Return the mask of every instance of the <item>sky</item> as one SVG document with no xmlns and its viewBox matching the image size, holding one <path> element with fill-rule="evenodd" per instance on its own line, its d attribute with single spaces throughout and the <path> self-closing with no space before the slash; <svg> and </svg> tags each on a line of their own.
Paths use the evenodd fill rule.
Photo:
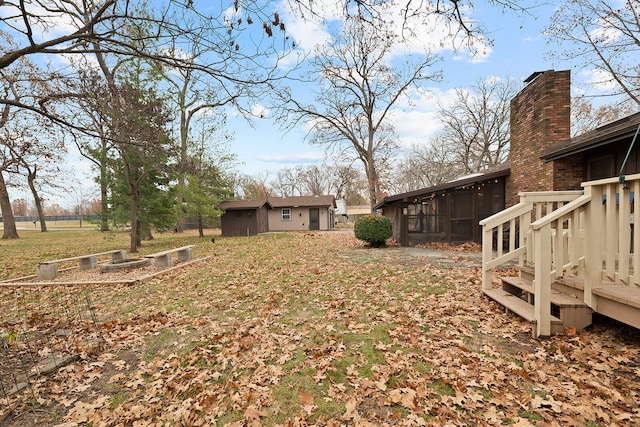
<svg viewBox="0 0 640 427">
<path fill-rule="evenodd" d="M 454 89 L 473 86 L 478 80 L 491 77 L 512 78 L 521 82 L 535 71 L 570 69 L 570 64 L 550 63 L 545 53 L 554 48 L 542 35 L 542 31 L 553 10 L 553 6 L 541 6 L 531 11 L 531 15 L 517 15 L 511 12 L 502 13 L 499 8 L 482 5 L 474 11 L 472 16 L 485 25 L 495 43 L 486 49 L 486 53 L 477 57 L 470 56 L 466 51 L 456 52 L 450 49 L 441 49 L 438 53 L 444 59 L 433 68 L 443 71 L 443 80 L 427 84 L 428 95 L 413 98 L 414 105 L 394 112 L 394 125 L 401 147 L 409 147 L 413 144 L 428 144 L 431 136 L 441 128 L 436 115 L 438 102 L 446 104 Z M 306 140 L 306 130 L 302 126 L 285 134 L 274 124 L 272 116 L 254 121 L 254 127 L 250 127 L 243 118 L 230 117 L 229 128 L 236 136 L 230 147 L 241 163 L 238 167 L 239 172 L 254 176 L 266 174 L 273 177 L 278 169 L 322 162 L 325 157 L 324 147 L 310 144 Z M 319 41 L 319 31 L 308 31 L 303 24 L 293 25 L 287 23 L 289 30 L 303 46 Z M 572 75 L 574 80 L 584 80 L 589 77 L 580 73 Z"/>
<path fill-rule="evenodd" d="M 426 33 L 423 28 L 418 29 L 419 40 L 430 44 L 443 59 L 433 67 L 444 75 L 441 81 L 428 83 L 425 94 L 414 94 L 412 106 L 402 105 L 393 114 L 395 130 L 399 138 L 399 145 L 407 148 L 414 144 L 428 144 L 431 136 L 441 128 L 437 116 L 437 103 L 447 104 L 454 89 L 473 86 L 478 80 L 492 77 L 511 78 L 521 82 L 535 71 L 571 69 L 572 63 L 550 63 L 547 53 L 558 48 L 541 34 L 555 6 L 551 4 L 535 7 L 527 13 L 517 14 L 511 11 L 502 11 L 499 7 L 487 5 L 484 1 L 476 1 L 470 16 L 486 28 L 493 44 L 479 49 L 483 53 L 474 57 L 464 50 L 454 51 L 447 42 L 443 49 L 431 33 Z M 273 177 L 279 169 L 300 165 L 321 164 L 325 158 L 324 147 L 309 144 L 306 140 L 306 128 L 300 126 L 285 133 L 277 125 L 268 110 L 263 119 L 252 119 L 252 125 L 233 111 L 228 111 L 228 130 L 235 136 L 228 146 L 229 151 L 237 156 L 236 172 L 252 176 Z M 286 26 L 288 35 L 296 40 L 299 49 L 309 50 L 316 44 L 326 40 L 327 32 L 322 26 L 299 19 L 286 11 L 287 0 L 283 0 L 278 9 Z M 96 193 L 96 188 L 91 179 L 91 164 L 78 156 L 71 144 L 65 168 L 75 175 L 75 186 L 82 185 L 84 195 Z M 572 70 L 572 80 L 576 90 L 589 82 L 590 76 L 587 71 Z M 62 207 L 73 205 L 77 196 L 67 192 L 60 195 Z M 329 25 L 336 25 L 338 21 L 335 15 L 328 13 Z M 294 86 L 293 93 L 304 93 L 308 88 Z M 24 189 L 13 197 L 31 198 Z M 260 107 L 262 100 L 255 100 L 256 107 Z M 598 88 L 591 86 L 591 91 Z"/>
</svg>

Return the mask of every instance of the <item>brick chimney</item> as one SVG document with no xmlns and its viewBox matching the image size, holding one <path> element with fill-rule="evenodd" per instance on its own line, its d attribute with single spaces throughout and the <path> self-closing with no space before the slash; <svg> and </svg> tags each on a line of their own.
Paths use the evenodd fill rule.
<svg viewBox="0 0 640 427">
<path fill-rule="evenodd" d="M 549 71 L 535 73 L 525 80 L 526 86 L 511 100 L 510 109 L 510 163 L 511 171 L 506 184 L 506 205 L 510 206 L 519 202 L 518 193 L 524 191 L 549 191 L 554 189 L 554 163 L 544 163 L 540 158 L 545 148 L 564 140 L 570 138 L 570 71 Z"/>
</svg>

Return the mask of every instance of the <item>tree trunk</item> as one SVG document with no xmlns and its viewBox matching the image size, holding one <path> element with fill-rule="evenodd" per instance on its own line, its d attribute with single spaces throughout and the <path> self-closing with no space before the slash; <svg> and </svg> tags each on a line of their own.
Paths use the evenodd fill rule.
<svg viewBox="0 0 640 427">
<path fill-rule="evenodd" d="M 367 163 L 365 163 L 366 172 L 368 185 L 368 189 L 370 201 L 370 208 L 372 214 L 374 212 L 374 208 L 378 201 L 379 189 L 378 175 L 374 165 L 371 160 Z"/>
<path fill-rule="evenodd" d="M 203 226 L 202 215 L 200 214 L 198 214 L 197 221 L 198 221 L 198 225 L 199 237 L 204 237 Z"/>
<path fill-rule="evenodd" d="M 29 172 L 28 177 L 28 184 L 33 196 L 38 216 L 40 223 L 41 232 L 47 232 L 46 222 L 42 205 L 42 200 L 39 196 L 38 192 L 35 186 L 36 172 L 35 170 Z"/>
<path fill-rule="evenodd" d="M 177 233 L 182 233 L 184 232 L 186 219 L 184 218 L 180 218 L 176 223 L 174 230 Z M 182 199 L 180 196 L 178 199 Z"/>
<path fill-rule="evenodd" d="M 0 170 L 0 210 L 2 214 L 3 226 L 4 230 L 2 239 L 6 239 L 19 238 L 16 227 L 15 220 L 13 215 L 12 208 L 5 182 L 2 172 Z"/>
<path fill-rule="evenodd" d="M 140 245 L 143 240 L 147 241 L 154 240 L 155 239 L 149 226 L 143 226 L 141 223 L 139 226 L 139 243 Z"/>
<path fill-rule="evenodd" d="M 137 216 L 137 212 L 138 208 L 139 198 L 137 190 L 134 186 L 131 186 L 132 203 L 131 210 L 131 217 L 130 224 L 131 222 L 130 243 L 130 253 L 137 253 L 138 242 L 139 234 L 139 226 Z"/>
<path fill-rule="evenodd" d="M 109 217 L 108 194 L 107 179 L 107 173 L 106 158 L 107 144 L 106 139 L 102 138 L 102 157 L 100 160 L 100 182 L 101 204 L 101 208 L 100 231 L 109 231 L 108 219 Z"/>
</svg>

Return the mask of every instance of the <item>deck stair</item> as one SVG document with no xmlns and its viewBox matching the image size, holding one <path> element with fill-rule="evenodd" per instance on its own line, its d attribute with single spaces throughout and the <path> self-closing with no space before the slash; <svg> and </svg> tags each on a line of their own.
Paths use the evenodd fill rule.
<svg viewBox="0 0 640 427">
<path fill-rule="evenodd" d="M 531 324 L 533 337 L 536 337 L 536 329 L 534 289 L 534 284 L 525 272 L 519 277 L 501 277 L 502 287 L 482 290 L 486 296 L 504 306 L 506 311 L 513 312 Z M 550 302 L 551 306 L 551 334 L 565 334 L 565 328 L 573 327 L 578 331 L 590 325 L 592 320 L 592 311 L 576 294 L 563 292 L 559 282 L 557 287 L 552 287 Z"/>
</svg>

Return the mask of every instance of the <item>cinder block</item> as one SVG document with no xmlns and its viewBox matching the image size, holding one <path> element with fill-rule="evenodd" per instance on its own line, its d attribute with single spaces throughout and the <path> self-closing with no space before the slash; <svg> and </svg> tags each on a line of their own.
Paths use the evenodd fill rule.
<svg viewBox="0 0 640 427">
<path fill-rule="evenodd" d="M 81 258 L 79 260 L 79 266 L 81 270 L 86 270 L 93 269 L 97 267 L 97 257 L 95 256 L 91 256 L 87 257 Z"/>
<path fill-rule="evenodd" d="M 178 251 L 178 260 L 181 261 L 187 261 L 192 259 L 192 248 L 185 248 L 185 249 Z"/>
<path fill-rule="evenodd" d="M 172 258 L 170 253 L 164 255 L 156 257 L 155 260 L 155 266 L 161 268 L 165 268 L 172 267 Z"/>
<path fill-rule="evenodd" d="M 36 268 L 37 278 L 41 280 L 50 280 L 54 279 L 57 275 L 57 264 L 39 264 Z"/>
</svg>

